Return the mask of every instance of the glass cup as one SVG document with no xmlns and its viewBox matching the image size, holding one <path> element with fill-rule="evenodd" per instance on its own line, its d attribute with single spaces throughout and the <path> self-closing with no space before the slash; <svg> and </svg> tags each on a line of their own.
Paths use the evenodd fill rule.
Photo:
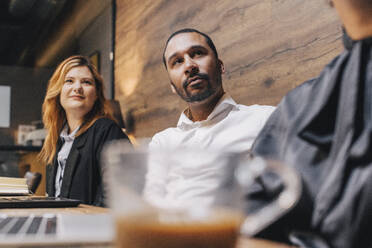
<svg viewBox="0 0 372 248">
<path fill-rule="evenodd" d="M 287 187 L 275 201 L 251 216 L 244 213 L 246 202 L 245 193 L 256 177 L 268 170 L 273 170 L 279 173 L 288 173 L 281 167 L 274 163 L 268 163 L 261 159 L 251 159 L 248 154 L 240 154 L 194 148 L 194 149 L 179 148 L 175 149 L 149 149 L 145 146 L 134 149 L 125 142 L 117 141 L 107 146 L 104 151 L 105 177 L 108 187 L 109 204 L 114 214 L 116 225 L 116 239 L 115 243 L 117 247 L 156 248 L 180 248 L 184 247 L 203 248 L 235 248 L 238 237 L 241 233 L 251 235 L 263 228 L 268 218 L 274 218 L 295 201 L 295 192 L 291 192 Z"/>
</svg>

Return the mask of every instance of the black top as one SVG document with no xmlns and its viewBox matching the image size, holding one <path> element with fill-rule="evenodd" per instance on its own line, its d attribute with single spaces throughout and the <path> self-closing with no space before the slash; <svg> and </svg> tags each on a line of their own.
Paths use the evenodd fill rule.
<svg viewBox="0 0 372 248">
<path fill-rule="evenodd" d="M 271 116 L 255 142 L 252 150 L 253 154 L 280 160 L 297 169 L 301 174 L 304 184 L 310 196 L 310 201 L 308 206 L 312 206 L 310 222 L 305 231 L 311 232 L 322 238 L 331 247 L 343 248 L 358 247 L 372 247 L 372 241 L 370 227 L 372 220 L 372 71 L 372 38 L 354 42 L 352 47 L 334 59 L 322 72 L 319 77 L 304 83 L 290 92 L 283 98 L 275 112 Z M 305 216 L 297 216 L 298 221 Z"/>
<path fill-rule="evenodd" d="M 101 118 L 96 121 L 87 131 L 75 138 L 66 162 L 61 189 L 60 197 L 82 200 L 81 201 L 86 204 L 101 206 L 105 205 L 105 198 L 103 188 L 103 169 L 101 163 L 101 152 L 103 147 L 106 142 L 119 139 L 125 139 L 129 140 L 118 125 L 112 120 L 105 118 Z M 55 192 L 55 179 L 58 166 L 57 155 L 62 145 L 61 140 L 58 140 L 57 151 L 52 164 L 47 166 L 47 181 L 46 190 L 49 196 L 54 196 Z"/>
</svg>

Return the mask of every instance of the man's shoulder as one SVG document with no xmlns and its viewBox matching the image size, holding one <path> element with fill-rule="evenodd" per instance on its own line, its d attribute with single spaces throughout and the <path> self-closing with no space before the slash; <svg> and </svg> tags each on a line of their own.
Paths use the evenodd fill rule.
<svg viewBox="0 0 372 248">
<path fill-rule="evenodd" d="M 168 128 L 167 128 L 163 130 L 156 133 L 155 134 L 153 137 L 153 139 L 155 138 L 166 137 L 172 134 L 179 132 L 179 128 L 175 127 L 170 127 Z"/>
<path fill-rule="evenodd" d="M 156 133 L 151 139 L 150 146 L 157 146 L 168 145 L 171 143 L 175 142 L 174 139 L 178 140 L 177 137 L 179 137 L 179 132 L 181 132 L 181 130 L 179 128 L 175 127 L 170 127 Z"/>
<path fill-rule="evenodd" d="M 261 105 L 257 104 L 249 105 L 237 104 L 238 108 L 243 110 L 260 111 L 266 111 L 264 110 L 269 111 L 275 109 L 275 106 L 265 105 Z"/>
<path fill-rule="evenodd" d="M 251 115 L 266 116 L 271 114 L 276 108 L 275 106 L 265 105 L 253 104 L 255 105 L 247 105 L 237 104 L 238 109 L 244 113 Z"/>
</svg>

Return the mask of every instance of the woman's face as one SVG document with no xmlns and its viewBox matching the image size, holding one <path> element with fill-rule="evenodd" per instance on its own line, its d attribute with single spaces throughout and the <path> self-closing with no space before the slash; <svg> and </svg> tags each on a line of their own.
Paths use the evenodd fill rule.
<svg viewBox="0 0 372 248">
<path fill-rule="evenodd" d="M 60 95 L 60 102 L 67 115 L 73 115 L 82 119 L 92 108 L 97 98 L 95 82 L 94 78 L 88 67 L 84 66 L 79 66 L 71 69 L 66 74 Z"/>
</svg>

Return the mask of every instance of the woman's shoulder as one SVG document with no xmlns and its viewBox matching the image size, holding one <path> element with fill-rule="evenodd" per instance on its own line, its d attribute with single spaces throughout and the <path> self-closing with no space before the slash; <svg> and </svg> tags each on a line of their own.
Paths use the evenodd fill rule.
<svg viewBox="0 0 372 248">
<path fill-rule="evenodd" d="M 97 119 L 89 129 L 94 130 L 94 132 L 104 132 L 108 130 L 115 129 L 121 129 L 117 123 L 112 119 L 106 117 L 102 117 L 102 118 Z"/>
<path fill-rule="evenodd" d="M 119 127 L 117 123 L 113 120 L 106 117 L 102 117 L 102 118 L 97 119 L 93 125 L 93 126 L 101 128 L 112 126 L 114 125 L 115 126 Z"/>
<path fill-rule="evenodd" d="M 111 140 L 116 139 L 128 139 L 127 135 L 123 132 L 123 130 L 117 123 L 117 122 L 112 119 L 104 117 L 102 118 L 97 119 L 93 125 L 94 132 L 96 136 L 100 136 L 105 137 L 105 139 Z"/>
<path fill-rule="evenodd" d="M 103 117 L 98 119 L 97 119 L 92 126 L 88 129 L 88 133 L 89 133 L 95 136 L 111 136 L 119 138 L 127 138 L 127 137 L 123 131 L 117 123 L 113 120 L 109 118 Z"/>
</svg>

